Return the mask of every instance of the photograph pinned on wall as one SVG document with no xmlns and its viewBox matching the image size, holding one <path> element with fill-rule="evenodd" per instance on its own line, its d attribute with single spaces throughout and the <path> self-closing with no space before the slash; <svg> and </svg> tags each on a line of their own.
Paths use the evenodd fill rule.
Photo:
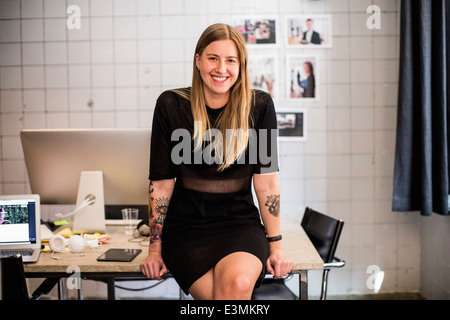
<svg viewBox="0 0 450 320">
<path fill-rule="evenodd" d="M 273 56 L 249 56 L 248 66 L 250 83 L 252 89 L 259 89 L 269 93 L 274 101 L 276 106 L 279 97 L 278 88 L 279 87 L 278 83 L 278 59 L 275 55 Z"/>
<path fill-rule="evenodd" d="M 318 59 L 314 56 L 310 56 L 288 55 L 286 58 L 287 69 L 286 73 L 287 77 L 287 95 L 288 99 L 299 99 L 318 100 L 317 73 L 318 75 Z"/>
<path fill-rule="evenodd" d="M 287 17 L 286 25 L 287 43 L 288 46 L 299 46 L 303 48 L 332 48 L 332 38 L 331 15 L 300 15 L 298 16 L 293 16 Z"/>
<path fill-rule="evenodd" d="M 244 37 L 247 46 L 277 46 L 278 30 L 278 25 L 276 17 L 264 16 L 252 16 L 246 17 L 240 16 L 242 17 L 233 17 L 233 26 L 238 30 L 239 30 Z"/>
<path fill-rule="evenodd" d="M 277 124 L 279 132 L 279 141 L 290 141 L 295 140 L 302 141 L 306 141 L 306 110 L 302 109 L 296 110 L 292 110 L 287 109 L 283 110 L 277 110 Z"/>
</svg>

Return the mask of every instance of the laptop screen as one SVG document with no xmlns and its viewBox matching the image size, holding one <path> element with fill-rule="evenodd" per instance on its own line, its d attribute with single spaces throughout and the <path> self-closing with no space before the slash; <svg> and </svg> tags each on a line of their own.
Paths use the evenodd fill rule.
<svg viewBox="0 0 450 320">
<path fill-rule="evenodd" d="M 35 199 L 29 198 L 25 198 L 21 199 L 0 199 L 0 246 L 3 244 L 21 243 L 28 244 L 35 244 L 37 240 L 36 215 L 36 203 Z"/>
</svg>

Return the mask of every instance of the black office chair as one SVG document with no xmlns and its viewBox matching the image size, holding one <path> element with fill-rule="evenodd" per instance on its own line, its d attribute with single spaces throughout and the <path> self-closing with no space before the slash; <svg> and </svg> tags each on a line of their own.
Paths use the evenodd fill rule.
<svg viewBox="0 0 450 320">
<path fill-rule="evenodd" d="M 324 268 L 322 278 L 322 283 L 320 299 L 325 301 L 327 292 L 328 277 L 329 271 L 333 268 L 340 268 L 345 266 L 345 261 L 336 257 L 335 254 L 343 227 L 344 221 L 333 218 L 307 207 L 302 220 L 301 225 L 324 262 Z M 262 286 L 254 291 L 252 299 L 257 300 L 274 300 L 297 299 L 296 295 L 286 286 L 284 279 L 272 279 L 268 278 L 263 280 Z"/>
<path fill-rule="evenodd" d="M 345 261 L 335 256 L 335 254 L 343 227 L 345 221 L 338 219 L 336 219 L 316 211 L 308 207 L 307 206 L 302 220 L 301 225 L 315 247 L 324 262 L 324 268 L 323 272 L 321 294 L 320 299 L 325 301 L 327 292 L 328 276 L 330 270 L 334 268 L 341 268 L 345 266 Z"/>
<path fill-rule="evenodd" d="M 5 257 L 0 258 L 0 300 L 39 300 L 43 295 L 48 294 L 58 281 L 58 278 L 49 278 L 43 281 L 43 282 L 33 293 L 31 297 L 29 296 L 24 269 L 22 257 L 21 255 L 17 255 L 13 256 Z"/>
</svg>

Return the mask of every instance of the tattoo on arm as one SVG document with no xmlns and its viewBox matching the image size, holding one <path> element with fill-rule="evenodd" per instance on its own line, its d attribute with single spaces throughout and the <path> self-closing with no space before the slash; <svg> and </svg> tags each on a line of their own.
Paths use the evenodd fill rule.
<svg viewBox="0 0 450 320">
<path fill-rule="evenodd" d="M 150 181 L 149 186 L 149 194 L 151 195 L 154 191 L 153 183 L 154 182 Z"/>
<path fill-rule="evenodd" d="M 154 199 L 152 196 L 153 191 L 154 193 L 154 189 L 152 181 L 150 181 L 149 186 L 149 195 L 151 200 L 155 200 Z M 149 206 L 149 217 L 150 219 L 154 218 L 153 212 L 151 207 L 151 203 Z"/>
<path fill-rule="evenodd" d="M 162 230 L 165 218 L 166 218 L 169 203 L 169 199 L 164 197 L 162 197 L 155 200 L 156 204 L 155 212 L 156 216 L 152 222 L 151 220 L 150 227 L 150 233 L 151 237 L 150 242 L 152 243 L 161 241 Z"/>
<path fill-rule="evenodd" d="M 280 207 L 280 195 L 269 195 L 264 205 L 268 207 L 269 213 L 276 217 L 280 216 L 279 215 Z"/>
</svg>

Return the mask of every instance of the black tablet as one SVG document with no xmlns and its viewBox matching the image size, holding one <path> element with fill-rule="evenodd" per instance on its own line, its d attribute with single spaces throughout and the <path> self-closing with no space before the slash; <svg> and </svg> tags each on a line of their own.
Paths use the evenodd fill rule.
<svg viewBox="0 0 450 320">
<path fill-rule="evenodd" d="M 113 248 L 108 250 L 96 259 L 99 261 L 106 261 L 125 262 L 129 262 L 133 260 L 142 250 L 140 249 L 123 249 Z"/>
</svg>

